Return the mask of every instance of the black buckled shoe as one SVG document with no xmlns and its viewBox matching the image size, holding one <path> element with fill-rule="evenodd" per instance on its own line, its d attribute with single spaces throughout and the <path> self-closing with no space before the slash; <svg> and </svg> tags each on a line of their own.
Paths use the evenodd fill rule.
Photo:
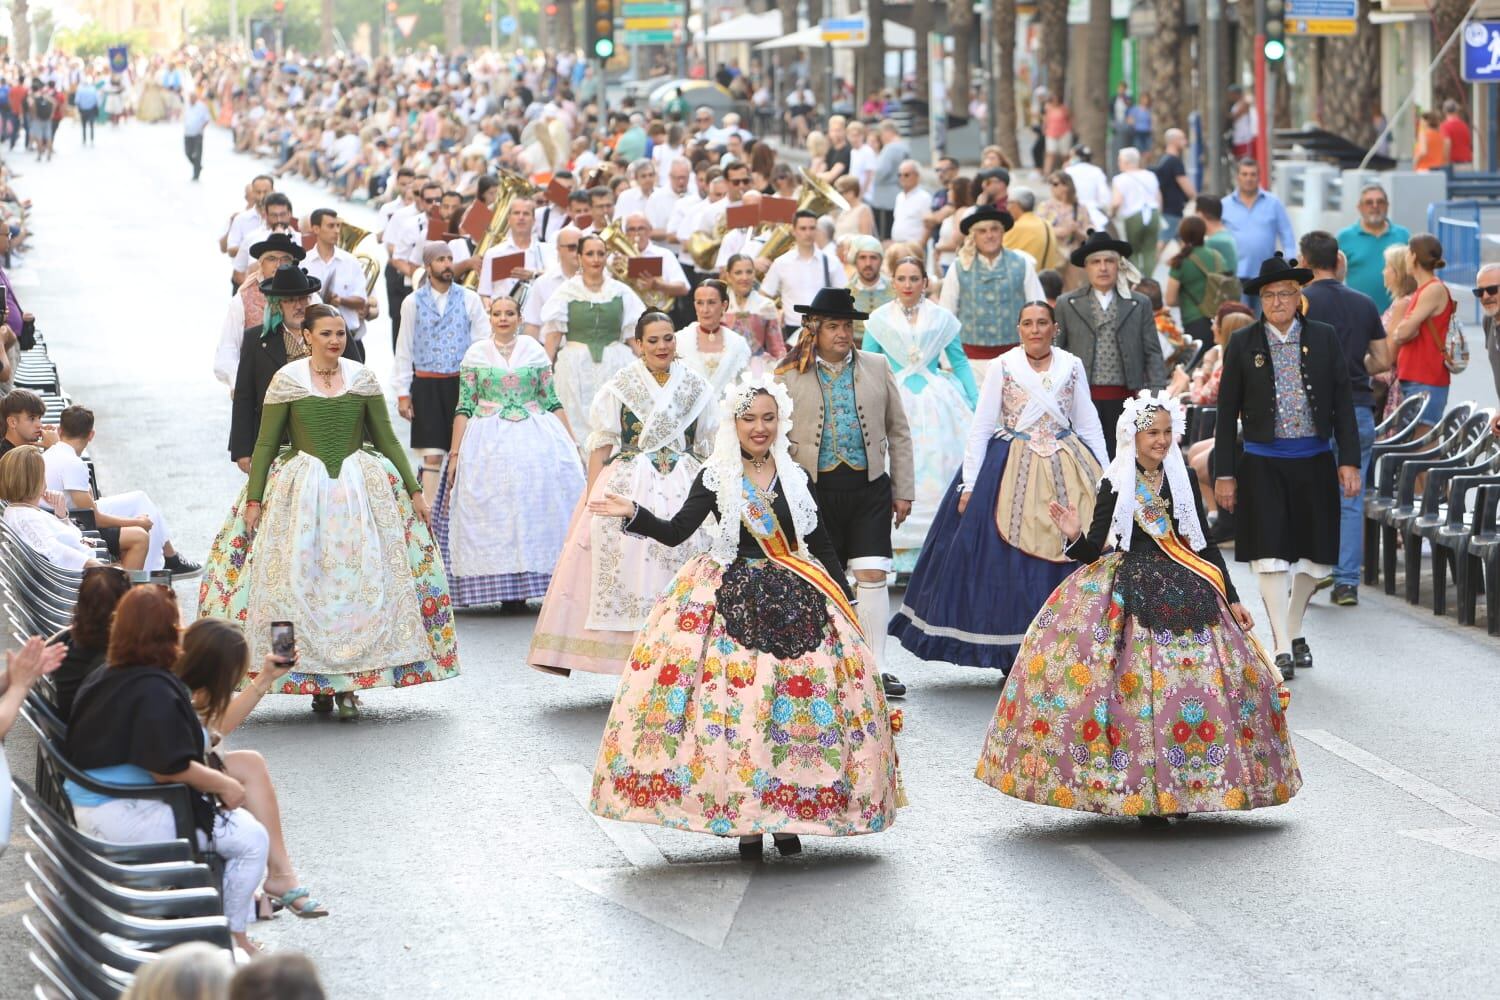
<svg viewBox="0 0 1500 1000">
<path fill-rule="evenodd" d="M 887 697 L 893 698 L 906 696 L 907 686 L 891 673 L 881 673 L 881 680 L 884 693 Z"/>
<path fill-rule="evenodd" d="M 1167 816 L 1159 815 L 1141 815 L 1137 817 L 1143 828 L 1156 830 L 1170 828 L 1170 821 Z"/>
<path fill-rule="evenodd" d="M 1295 666 L 1293 658 L 1291 654 L 1282 653 L 1275 656 L 1275 665 L 1280 672 L 1284 680 L 1289 681 L 1295 676 Z"/>
<path fill-rule="evenodd" d="M 752 839 L 740 838 L 738 845 L 740 859 L 744 861 L 760 861 L 763 856 L 763 837 L 757 835 Z"/>
<path fill-rule="evenodd" d="M 1306 640 L 1301 638 L 1292 640 L 1292 654 L 1296 669 L 1310 669 L 1313 665 L 1313 658 Z"/>
</svg>

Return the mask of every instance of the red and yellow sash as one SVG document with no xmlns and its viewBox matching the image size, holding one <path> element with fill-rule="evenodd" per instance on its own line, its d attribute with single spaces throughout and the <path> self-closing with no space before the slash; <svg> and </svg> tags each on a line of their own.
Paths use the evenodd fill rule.
<svg viewBox="0 0 1500 1000">
<path fill-rule="evenodd" d="M 751 533 L 756 539 L 767 558 L 810 584 L 842 610 L 853 627 L 863 636 L 855 610 L 843 591 L 822 566 L 803 557 L 793 550 L 778 522 L 766 533 L 767 524 L 754 524 L 747 515 L 744 520 Z"/>
</svg>

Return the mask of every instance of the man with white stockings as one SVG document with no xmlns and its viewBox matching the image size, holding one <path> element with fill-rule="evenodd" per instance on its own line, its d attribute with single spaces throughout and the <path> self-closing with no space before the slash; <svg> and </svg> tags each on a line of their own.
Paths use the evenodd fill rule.
<svg viewBox="0 0 1500 1000">
<path fill-rule="evenodd" d="M 1313 273 L 1278 254 L 1262 263 L 1258 276 L 1243 283 L 1246 294 L 1261 300 L 1262 320 L 1233 334 L 1224 351 L 1214 455 L 1216 499 L 1221 507 L 1235 513 L 1235 557 L 1255 570 L 1273 634 L 1276 664 L 1287 680 L 1313 663 L 1303 629 L 1304 613 L 1320 579 L 1330 574 L 1339 557 L 1341 495 L 1352 498 L 1360 489 L 1360 448 L 1348 368 L 1334 327 L 1301 316 L 1302 286 L 1313 280 Z M 1240 426 L 1244 452 L 1237 456 L 1236 427 Z M 1336 442 L 1337 459 L 1329 446 Z"/>
<path fill-rule="evenodd" d="M 846 288 L 822 288 L 808 304 L 794 307 L 803 314 L 802 332 L 796 346 L 776 372 L 792 398 L 794 419 L 789 435 L 792 455 L 810 476 L 824 523 L 839 558 L 855 578 L 859 622 L 879 668 L 884 669 L 887 627 L 891 614 L 887 580 L 892 564 L 892 530 L 910 514 L 915 485 L 912 437 L 892 371 L 884 355 L 854 349 L 853 326 L 869 316 L 855 308 L 852 295 Z M 893 674 L 881 673 L 886 695 L 901 696 L 907 689 Z"/>
</svg>

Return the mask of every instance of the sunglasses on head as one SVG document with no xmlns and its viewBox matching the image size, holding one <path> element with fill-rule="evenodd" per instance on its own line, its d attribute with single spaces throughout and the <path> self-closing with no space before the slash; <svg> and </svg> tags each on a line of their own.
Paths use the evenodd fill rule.
<svg viewBox="0 0 1500 1000">
<path fill-rule="evenodd" d="M 1500 285 L 1486 285 L 1473 288 L 1473 294 L 1477 297 L 1482 297 L 1494 295 L 1500 292 Z"/>
</svg>

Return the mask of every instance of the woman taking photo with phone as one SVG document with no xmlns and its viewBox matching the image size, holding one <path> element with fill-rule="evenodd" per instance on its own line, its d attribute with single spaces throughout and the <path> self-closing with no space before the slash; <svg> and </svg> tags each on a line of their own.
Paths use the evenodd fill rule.
<svg viewBox="0 0 1500 1000">
<path fill-rule="evenodd" d="M 256 659 L 268 652 L 272 621 L 295 622 L 300 653 L 298 668 L 277 682 L 276 693 L 312 695 L 314 712 L 329 713 L 337 699 L 340 720 L 358 717 L 356 692 L 382 686 L 401 687 L 450 678 L 459 672 L 452 608 L 443 566 L 428 529 L 428 507 L 402 448 L 393 434 L 381 385 L 371 369 L 342 357 L 348 333 L 338 309 L 318 304 L 307 309 L 302 332 L 311 354 L 281 368 L 267 391 L 248 482 L 213 545 L 199 589 L 200 615 L 242 623 Z M 367 439 L 375 444 L 374 452 L 361 449 Z"/>
</svg>

